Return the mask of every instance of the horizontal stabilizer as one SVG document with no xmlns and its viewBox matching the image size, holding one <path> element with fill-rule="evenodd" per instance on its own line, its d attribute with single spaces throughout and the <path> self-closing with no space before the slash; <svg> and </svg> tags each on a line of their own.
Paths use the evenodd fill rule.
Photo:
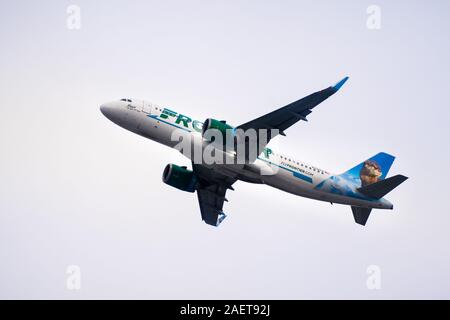
<svg viewBox="0 0 450 320">
<path fill-rule="evenodd" d="M 365 208 L 352 206 L 351 208 L 353 213 L 354 219 L 356 223 L 364 226 L 366 223 L 368 219 L 372 209 L 370 208 Z"/>
<path fill-rule="evenodd" d="M 357 190 L 361 193 L 371 198 L 378 199 L 382 198 L 384 196 L 395 188 L 409 178 L 405 176 L 401 175 L 396 175 L 391 177 L 360 188 Z"/>
</svg>

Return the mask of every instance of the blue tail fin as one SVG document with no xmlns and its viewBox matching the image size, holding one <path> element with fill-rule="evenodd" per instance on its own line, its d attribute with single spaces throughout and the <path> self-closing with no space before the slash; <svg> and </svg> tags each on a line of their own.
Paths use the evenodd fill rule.
<svg viewBox="0 0 450 320">
<path fill-rule="evenodd" d="M 386 176 L 391 166 L 394 161 L 395 157 L 386 153 L 382 152 L 377 154 L 371 158 L 361 163 L 349 170 L 342 174 L 346 176 L 359 183 L 362 188 L 373 183 L 383 180 Z"/>
</svg>

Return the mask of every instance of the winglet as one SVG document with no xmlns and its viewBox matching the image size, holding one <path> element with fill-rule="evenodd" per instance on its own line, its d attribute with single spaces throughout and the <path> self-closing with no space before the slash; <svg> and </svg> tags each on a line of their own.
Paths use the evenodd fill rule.
<svg viewBox="0 0 450 320">
<path fill-rule="evenodd" d="M 223 221 L 227 216 L 225 213 L 221 212 L 218 215 L 216 227 L 218 227 Z"/>
<path fill-rule="evenodd" d="M 340 89 L 349 78 L 347 75 L 345 78 L 344 78 L 333 86 L 332 89 L 336 92 Z"/>
</svg>

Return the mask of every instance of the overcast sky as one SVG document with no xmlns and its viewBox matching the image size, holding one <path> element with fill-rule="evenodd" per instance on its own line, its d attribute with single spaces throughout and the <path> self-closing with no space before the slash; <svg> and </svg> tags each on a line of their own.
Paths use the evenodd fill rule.
<svg viewBox="0 0 450 320">
<path fill-rule="evenodd" d="M 450 211 L 448 205 L 449 125 L 450 1 L 377 1 L 381 14 L 381 29 L 369 29 L 367 9 L 373 1 L 258 1 L 0 1 L 0 114 L 0 298 L 58 298 L 235 299 L 372 298 L 450 298 Z M 355 224 L 349 207 L 305 199 L 262 185 L 236 183 L 223 209 L 229 216 L 218 229 L 202 223 L 196 195 L 176 190 L 162 183 L 161 174 L 167 162 L 190 165 L 188 160 L 164 146 L 130 133 L 108 121 L 98 110 L 101 103 L 125 97 L 139 98 L 154 102 L 200 120 L 212 117 L 238 125 L 337 82 L 347 74 L 350 78 L 341 91 L 316 108 L 307 122 L 300 122 L 270 144 L 277 151 L 339 174 L 382 150 L 397 156 L 389 175 L 403 174 L 411 178 L 386 197 L 394 204 L 394 211 L 374 210 L 365 228 Z M 75 264 L 81 272 L 81 289 L 69 290 L 67 268 Z M 368 267 L 374 265 L 379 272 L 381 288 L 373 291 L 367 285 Z M 67 10 L 70 5 L 77 5 L 80 10 L 80 30 Z"/>
</svg>

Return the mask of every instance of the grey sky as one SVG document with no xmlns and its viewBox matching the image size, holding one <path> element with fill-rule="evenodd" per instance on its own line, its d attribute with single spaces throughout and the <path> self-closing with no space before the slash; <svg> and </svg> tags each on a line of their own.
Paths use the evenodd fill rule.
<svg viewBox="0 0 450 320">
<path fill-rule="evenodd" d="M 0 1 L 0 94 L 2 113 L 0 120 L 0 298 L 201 298 L 208 299 L 283 298 L 449 298 L 450 286 L 450 214 L 447 203 L 449 115 L 450 2 L 440 1 L 266 1 Z M 389 174 L 403 173 L 411 178 L 386 198 L 394 203 L 394 211 L 374 211 L 365 229 L 354 223 L 350 208 L 301 198 L 265 186 L 237 183 L 224 208 L 229 217 L 217 230 L 201 222 L 196 196 L 173 189 L 160 181 L 163 168 L 168 163 L 190 164 L 174 151 L 121 129 L 103 117 L 98 108 L 100 103 L 125 97 L 142 98 L 171 108 L 200 120 L 213 117 L 238 125 L 334 83 L 347 75 L 351 78 L 340 92 L 315 109 L 307 123 L 299 123 L 271 145 L 282 152 L 333 172 L 341 172 L 382 150 L 398 157 Z M 66 266 L 79 265 L 82 271 L 81 290 L 66 290 Z M 381 30 L 368 30 L 366 7 L 375 3 L 381 7 Z M 73 3 L 81 8 L 81 30 L 66 29 L 67 7 Z M 381 269 L 381 290 L 367 290 L 367 266 L 378 265 Z"/>
</svg>

